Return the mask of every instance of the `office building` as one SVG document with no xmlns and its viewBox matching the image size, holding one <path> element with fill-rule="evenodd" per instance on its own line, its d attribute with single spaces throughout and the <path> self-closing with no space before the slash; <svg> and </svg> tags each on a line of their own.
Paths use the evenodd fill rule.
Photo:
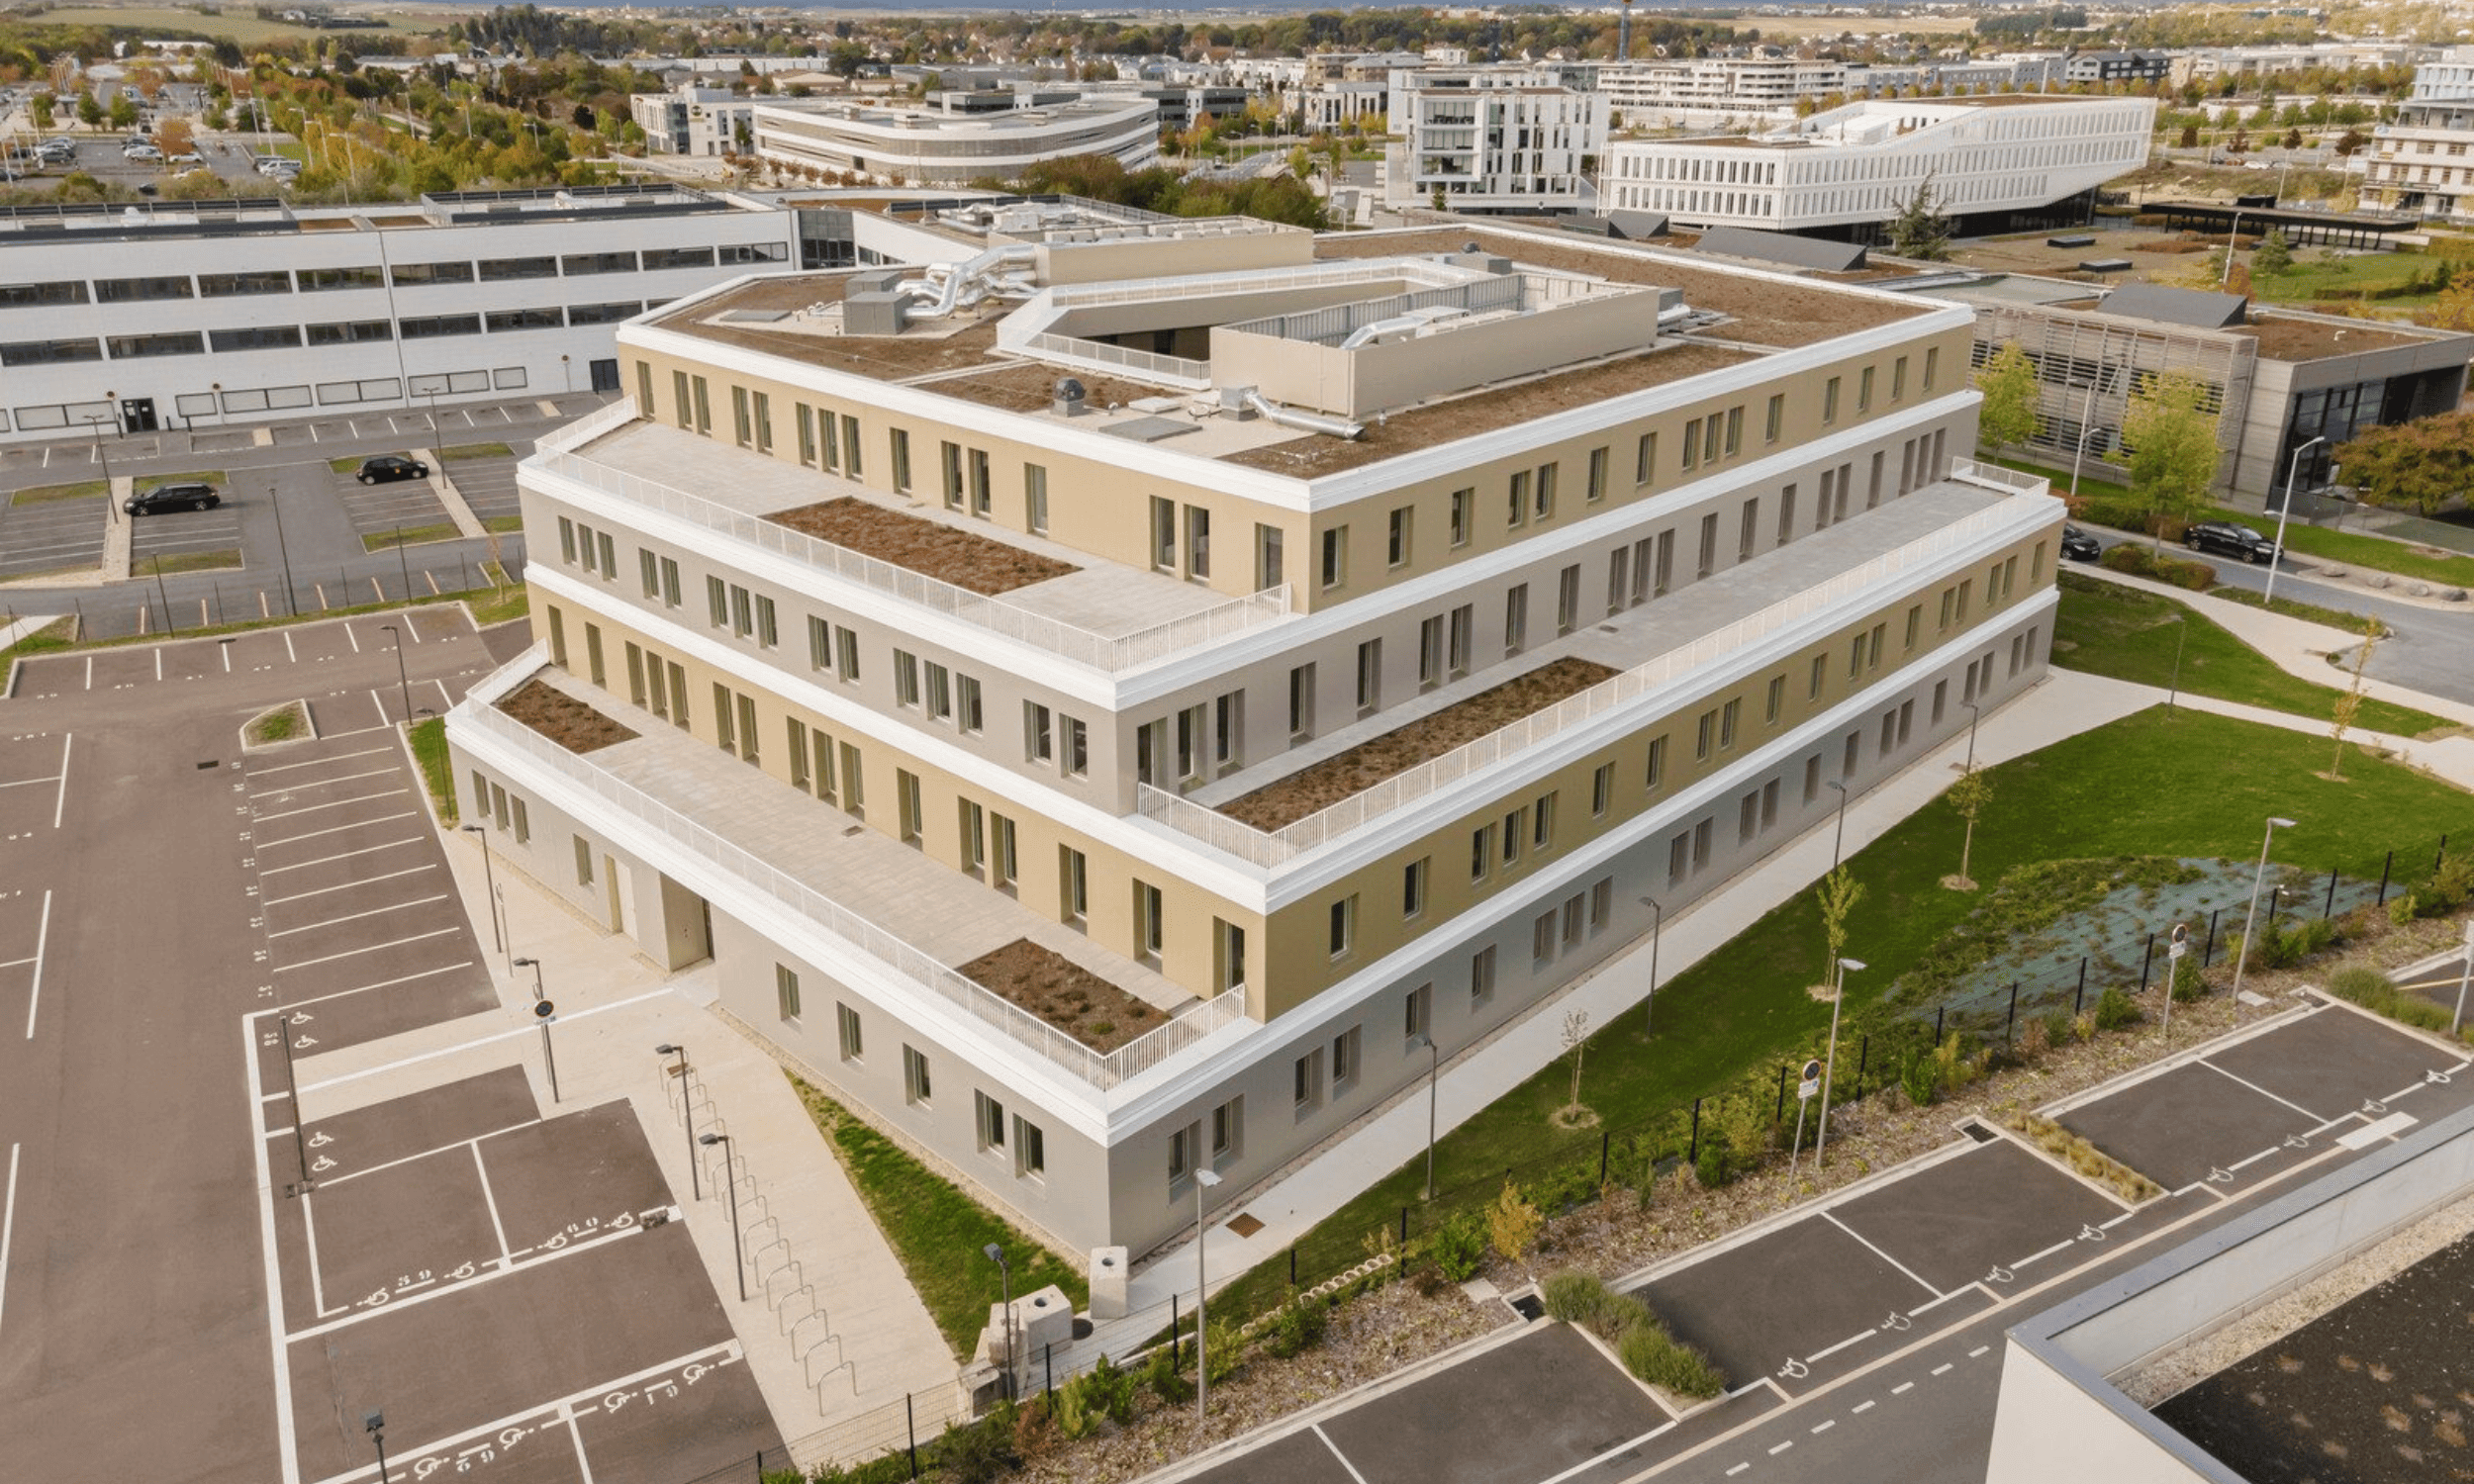
<svg viewBox="0 0 2474 1484">
<path fill-rule="evenodd" d="M 1109 97 L 986 112 L 842 103 L 813 108 L 757 107 L 752 123 L 757 154 L 776 170 L 809 171 L 918 186 L 965 187 L 984 181 L 1011 182 L 1036 162 L 1081 155 L 1109 154 L 1131 172 L 1158 162 L 1159 104 L 1146 97 Z"/>
</svg>

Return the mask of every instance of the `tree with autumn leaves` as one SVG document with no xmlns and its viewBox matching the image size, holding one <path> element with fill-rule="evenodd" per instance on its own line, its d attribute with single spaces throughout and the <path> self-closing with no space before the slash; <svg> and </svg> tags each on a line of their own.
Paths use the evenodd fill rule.
<svg viewBox="0 0 2474 1484">
<path fill-rule="evenodd" d="M 2358 489 L 2364 504 L 2409 509 L 2428 516 L 2474 489 L 2474 414 L 2453 412 L 2429 417 L 2362 429 L 2353 440 L 2338 447 L 2333 456 L 2348 484 Z"/>
</svg>

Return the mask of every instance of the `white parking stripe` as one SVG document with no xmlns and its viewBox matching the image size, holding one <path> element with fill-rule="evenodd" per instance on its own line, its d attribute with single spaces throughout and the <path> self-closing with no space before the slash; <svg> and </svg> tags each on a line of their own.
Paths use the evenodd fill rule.
<svg viewBox="0 0 2474 1484">
<path fill-rule="evenodd" d="M 254 842 L 261 848 L 270 848 L 281 845 L 286 845 L 331 834 L 344 832 L 394 820 L 418 817 L 418 811 L 409 810 L 399 813 L 304 833 L 274 840 L 262 840 Z"/>
<path fill-rule="evenodd" d="M 38 938 L 30 986 L 30 995 L 25 1037 L 31 1041 L 35 1035 L 44 958 L 48 941 L 48 912 L 51 901 L 51 891 L 47 887 L 41 912 Z"/>
<path fill-rule="evenodd" d="M 1313 1424 L 1310 1429 L 1357 1484 L 1368 1484 L 1364 1476 L 1328 1437 L 1318 1424 Z"/>
<path fill-rule="evenodd" d="M 5 1200 L 0 1200 L 0 1317 L 4 1317 L 8 1259 L 13 1232 L 14 1208 L 14 1196 L 20 1160 L 20 1144 L 12 1142 Z"/>
<path fill-rule="evenodd" d="M 61 825 L 65 799 L 65 786 L 69 768 L 70 750 L 73 737 L 72 733 L 63 736 L 63 750 L 59 776 L 59 791 L 55 799 L 54 829 L 58 829 Z"/>
<path fill-rule="evenodd" d="M 250 793 L 251 798 L 266 797 L 299 789 L 326 786 L 330 784 L 393 775 L 398 771 L 390 767 L 294 784 L 288 784 L 276 788 Z"/>
<path fill-rule="evenodd" d="M 410 792 L 409 788 L 398 788 L 390 790 L 318 804 L 296 809 L 256 816 L 258 822 L 263 823 L 316 811 L 393 796 L 400 796 Z"/>
<path fill-rule="evenodd" d="M 1943 1291 L 1926 1281 L 1906 1266 L 1840 1221 L 1832 1212 L 1826 1210 L 1821 1213 L 1822 1217 L 1938 1298 L 1945 1296 Z"/>
<path fill-rule="evenodd" d="M 298 964 L 278 966 L 274 972 L 280 974 L 337 961 L 343 959 L 443 936 L 448 936 L 460 931 L 460 927 L 449 927 L 443 929 L 378 944 L 369 945 Z"/>
<path fill-rule="evenodd" d="M 353 758 L 370 756 L 395 752 L 392 748 L 380 747 L 356 750 L 324 758 L 313 759 L 293 764 L 262 767 L 254 767 L 250 770 L 251 776 L 308 767 L 317 767 Z"/>
<path fill-rule="evenodd" d="M 355 880 L 279 898 L 264 898 L 262 904 L 268 906 L 292 902 L 367 884 L 429 871 L 436 869 L 437 863 L 432 862 L 416 867 Z"/>
<path fill-rule="evenodd" d="M 269 939 L 316 930 L 378 915 L 447 900 L 451 893 L 439 893 L 430 896 L 409 900 L 394 904 L 283 930 L 271 931 L 266 935 Z"/>
<path fill-rule="evenodd" d="M 434 975 L 476 967 L 476 962 L 468 960 L 442 966 L 350 989 L 286 1002 L 274 1008 L 289 1010 L 394 986 Z"/>
<path fill-rule="evenodd" d="M 273 875 L 331 863 L 380 851 L 425 843 L 427 837 L 416 836 L 400 840 L 282 867 L 266 868 L 259 873 L 261 878 Z"/>
</svg>

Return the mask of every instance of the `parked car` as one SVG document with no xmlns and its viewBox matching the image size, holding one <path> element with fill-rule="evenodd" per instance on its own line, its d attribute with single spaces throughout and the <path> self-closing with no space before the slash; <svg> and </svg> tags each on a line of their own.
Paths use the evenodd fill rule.
<svg viewBox="0 0 2474 1484">
<path fill-rule="evenodd" d="M 2209 521 L 2192 524 L 2185 532 L 2184 542 L 2190 549 L 2239 557 L 2256 564 L 2269 564 L 2275 561 L 2279 551 L 2272 540 L 2240 524 L 2223 521 Z"/>
<path fill-rule="evenodd" d="M 133 493 L 124 506 L 126 512 L 133 515 L 184 510 L 212 510 L 221 504 L 220 492 L 212 485 L 202 482 L 180 482 L 161 485 L 149 490 Z"/>
<path fill-rule="evenodd" d="M 2100 542 L 2094 536 L 2072 525 L 2065 523 L 2060 540 L 2060 553 L 2066 560 L 2092 562 L 2098 560 L 2101 554 Z"/>
<path fill-rule="evenodd" d="M 379 483 L 428 478 L 430 471 L 427 463 L 402 455 L 391 454 L 372 457 L 364 461 L 354 477 L 364 485 Z"/>
<path fill-rule="evenodd" d="M 196 150 L 186 150 L 167 156 L 167 163 L 193 165 L 203 163 L 202 157 Z"/>
<path fill-rule="evenodd" d="M 123 150 L 124 158 L 134 161 L 156 161 L 163 158 L 162 151 L 150 144 L 137 144 L 126 146 Z"/>
</svg>

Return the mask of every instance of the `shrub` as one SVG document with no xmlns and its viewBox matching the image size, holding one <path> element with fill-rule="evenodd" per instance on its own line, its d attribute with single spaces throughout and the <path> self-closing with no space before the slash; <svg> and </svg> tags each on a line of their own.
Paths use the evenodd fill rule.
<svg viewBox="0 0 2474 1484">
<path fill-rule="evenodd" d="M 2174 1002 L 2191 1003 L 2205 996 L 2207 988 L 2203 973 L 2195 957 L 2187 956 L 2175 966 L 2171 980 L 2170 992 Z"/>
<path fill-rule="evenodd" d="M 2054 1010 L 2042 1017 L 2048 1045 L 2056 1048 L 2070 1046 L 2078 1039 L 2076 1024 L 2067 1012 Z"/>
<path fill-rule="evenodd" d="M 1694 1164 L 1694 1175 L 1703 1189 L 1716 1189 L 1726 1184 L 1733 1174 L 1732 1161 L 1724 1130 L 1710 1127 L 1702 1135 Z"/>
<path fill-rule="evenodd" d="M 1931 1056 L 1919 1053 L 1910 1055 L 1901 1067 L 1899 1077 L 1901 1090 L 1911 1105 L 1920 1108 L 1930 1106 L 1937 1098 L 1941 1089 L 1938 1061 Z"/>
<path fill-rule="evenodd" d="M 1308 1302 L 1301 1296 L 1292 1296 L 1274 1321 L 1267 1348 L 1277 1358 L 1290 1358 L 1320 1343 L 1328 1325 L 1329 1307 L 1321 1302 Z"/>
<path fill-rule="evenodd" d="M 1603 1280 L 1593 1274 L 1575 1270 L 1566 1270 L 1550 1275 L 1541 1286 L 1541 1303 L 1548 1317 L 1559 1322 L 1587 1326 L 1594 1320 L 1612 1295 Z"/>
<path fill-rule="evenodd" d="M 1194 1388 L 1173 1361 L 1174 1345 L 1163 1345 L 1153 1348 L 1143 1373 L 1143 1382 L 1165 1403 L 1175 1406 L 1193 1400 Z"/>
<path fill-rule="evenodd" d="M 1481 1219 L 1475 1212 L 1461 1212 L 1445 1222 L 1434 1236 L 1435 1262 L 1444 1277 L 1455 1283 L 1466 1282 L 1477 1275 L 1484 1260 L 1488 1234 Z"/>
<path fill-rule="evenodd" d="M 1651 1321 L 1628 1330 L 1618 1343 L 1618 1355 L 1629 1372 L 1639 1379 L 1690 1398 L 1718 1397 L 1725 1389 L 1724 1377 L 1705 1352 L 1695 1346 L 1679 1344 L 1658 1323 Z"/>
<path fill-rule="evenodd" d="M 950 1484 L 991 1484 L 1018 1461 L 1014 1445 L 1016 1406 L 1009 1402 L 1000 1402 L 980 1423 L 949 1425 L 936 1447 L 943 1478 Z"/>
<path fill-rule="evenodd" d="M 1489 1233 L 1494 1251 L 1507 1261 L 1520 1261 L 1534 1243 L 1543 1225 L 1543 1218 L 1537 1206 L 1524 1197 L 1518 1186 L 1507 1178 L 1498 1199 L 1487 1211 Z"/>
<path fill-rule="evenodd" d="M 2095 1029 L 2102 1031 L 2116 1031 L 2138 1024 L 2144 1018 L 2132 999 L 2117 986 L 2109 986 L 2103 992 L 2093 1013 Z"/>
<path fill-rule="evenodd" d="M 2050 1034 L 2046 1021 L 2036 1018 L 2031 1018 L 2024 1030 L 2019 1033 L 2015 1043 L 2017 1056 L 2024 1062 L 2031 1062 L 2045 1054 L 2050 1047 Z"/>
<path fill-rule="evenodd" d="M 2387 905 L 2387 912 L 2392 923 L 2400 926 L 2408 924 L 2421 914 L 2418 894 L 2410 890 L 2390 899 Z"/>
<path fill-rule="evenodd" d="M 1076 1377 L 1060 1390 L 1059 1396 L 1071 1396 L 1078 1407 L 1091 1417 L 1094 1428 L 1100 1417 L 1121 1425 L 1132 1420 L 1136 1398 L 1136 1379 L 1131 1373 L 1119 1368 L 1103 1353 L 1092 1369 Z M 1084 1436 L 1067 1425 L 1061 1415 L 1060 1426 L 1069 1438 Z"/>
<path fill-rule="evenodd" d="M 2370 1006 L 2394 993 L 2394 982 L 2388 975 L 2375 969 L 2357 966 L 2340 969 L 2330 975 L 2327 987 L 2331 993 L 2358 1004 Z"/>
<path fill-rule="evenodd" d="M 2106 549 L 2100 559 L 2101 564 L 2111 570 L 2162 582 L 2191 591 L 2203 591 L 2214 583 L 2214 570 L 2205 564 L 2157 555 L 2135 543 L 2124 543 Z M 2165 533 L 2169 539 L 2179 533 L 2169 529 Z"/>
<path fill-rule="evenodd" d="M 1242 1341 L 1234 1323 L 1224 1319 L 1210 1324 L 1205 1357 L 1209 1380 L 1216 1386 L 1234 1375 L 1242 1361 Z"/>
</svg>

